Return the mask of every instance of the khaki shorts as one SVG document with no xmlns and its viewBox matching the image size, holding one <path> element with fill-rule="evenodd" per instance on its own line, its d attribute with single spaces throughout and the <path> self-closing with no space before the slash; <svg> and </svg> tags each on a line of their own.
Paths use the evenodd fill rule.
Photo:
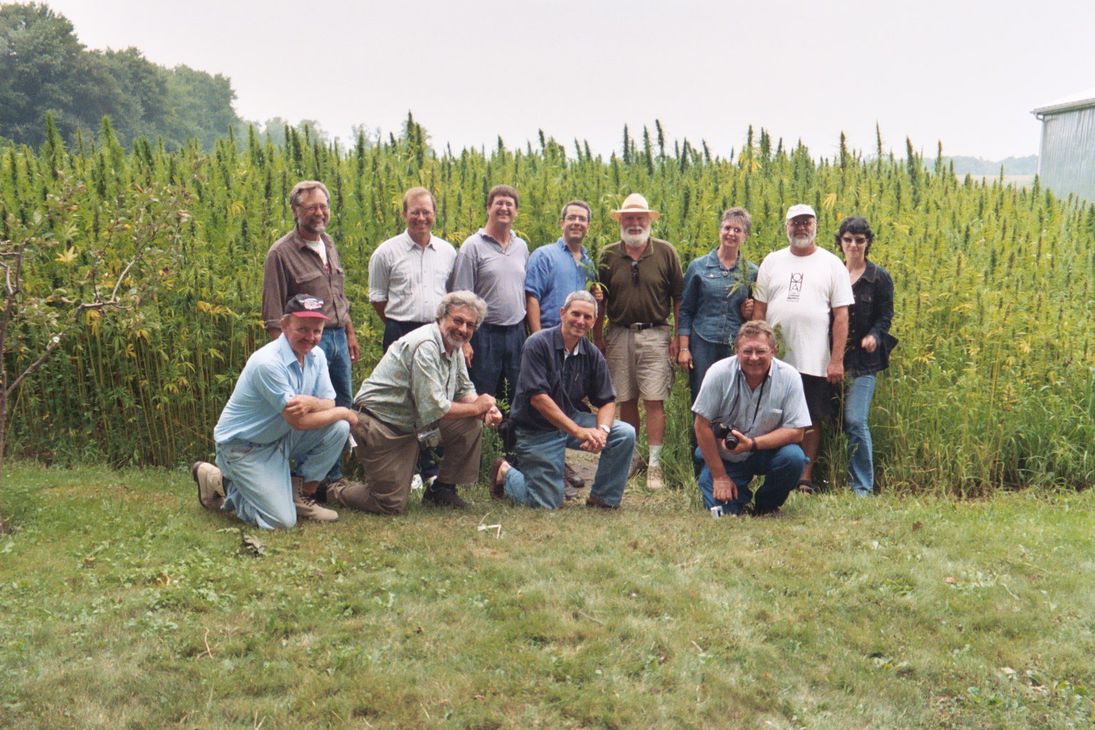
<svg viewBox="0 0 1095 730">
<path fill-rule="evenodd" d="M 648 401 L 665 401 L 669 396 L 673 380 L 673 366 L 669 359 L 669 348 L 671 337 L 671 326 L 664 325 L 642 330 L 633 330 L 623 327 L 609 324 L 606 334 L 606 358 L 618 401 L 628 401 L 638 398 Z"/>
</svg>

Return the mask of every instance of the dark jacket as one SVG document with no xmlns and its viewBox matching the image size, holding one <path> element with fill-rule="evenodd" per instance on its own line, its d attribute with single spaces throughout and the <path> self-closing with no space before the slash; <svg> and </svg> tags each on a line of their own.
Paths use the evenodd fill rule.
<svg viewBox="0 0 1095 730">
<path fill-rule="evenodd" d="M 881 267 L 868 261 L 864 272 L 852 287 L 855 300 L 849 310 L 849 337 L 844 359 L 845 371 L 852 376 L 868 375 L 887 368 L 889 364 L 889 354 L 898 342 L 889 332 L 893 316 L 894 285 L 891 276 Z M 873 335 L 879 344 L 874 352 L 866 352 L 859 344 L 867 334 Z"/>
</svg>

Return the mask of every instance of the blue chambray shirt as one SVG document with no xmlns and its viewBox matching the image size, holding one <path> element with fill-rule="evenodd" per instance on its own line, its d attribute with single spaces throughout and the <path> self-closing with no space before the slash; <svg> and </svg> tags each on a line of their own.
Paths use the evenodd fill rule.
<svg viewBox="0 0 1095 730">
<path fill-rule="evenodd" d="M 541 329 L 561 325 L 559 311 L 570 293 L 586 289 L 587 284 L 596 279 L 593 264 L 585 248 L 581 248 L 581 263 L 575 261 L 563 238 L 559 238 L 555 243 L 543 245 L 532 252 L 529 259 L 524 286 L 526 294 L 534 296 L 540 302 L 540 319 Z"/>
<path fill-rule="evenodd" d="M 693 260 L 689 265 L 685 276 L 676 335 L 698 336 L 709 342 L 720 344 L 731 344 L 741 324 L 740 306 L 748 293 L 748 284 L 756 282 L 758 267 L 751 263 L 747 264 L 747 281 L 743 283 L 742 264 L 744 257 L 740 253 L 734 266 L 728 269 L 718 260 L 717 248 L 708 254 Z"/>
<path fill-rule="evenodd" d="M 280 440 L 292 430 L 281 413 L 290 399 L 297 395 L 308 395 L 323 399 L 334 400 L 335 392 L 330 379 L 325 353 L 317 346 L 305 354 L 303 369 L 283 333 L 253 353 L 242 371 L 231 396 L 223 410 L 214 431 L 214 442 L 221 444 L 236 440 L 265 445 Z"/>
</svg>

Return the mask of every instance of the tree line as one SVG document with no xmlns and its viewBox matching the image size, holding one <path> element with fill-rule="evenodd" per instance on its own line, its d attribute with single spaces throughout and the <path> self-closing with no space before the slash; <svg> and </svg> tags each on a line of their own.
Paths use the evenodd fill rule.
<svg viewBox="0 0 1095 730">
<path fill-rule="evenodd" d="M 78 39 L 71 22 L 42 3 L 0 5 L 0 135 L 16 143 L 37 147 L 45 141 L 45 118 L 49 114 L 64 140 L 77 148 L 92 143 L 104 117 L 109 117 L 118 140 L 127 148 L 140 138 L 162 142 L 167 150 L 179 149 L 195 138 L 207 150 L 231 128 L 242 125 L 232 106 L 235 96 L 228 78 L 220 74 L 213 75 L 182 65 L 169 69 L 148 61 L 137 48 L 101 51 L 87 49 Z"/>
</svg>

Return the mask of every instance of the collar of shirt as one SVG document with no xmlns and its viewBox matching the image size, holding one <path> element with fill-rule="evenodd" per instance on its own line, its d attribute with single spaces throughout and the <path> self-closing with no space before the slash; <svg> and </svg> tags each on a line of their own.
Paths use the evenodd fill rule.
<svg viewBox="0 0 1095 730">
<path fill-rule="evenodd" d="M 300 363 L 295 352 L 290 345 L 284 331 L 278 338 L 277 351 L 282 364 L 288 366 L 295 364 L 300 368 Z M 304 361 L 306 366 L 310 362 L 314 362 L 316 357 L 316 350 L 319 346 L 318 344 L 305 355 Z"/>
<path fill-rule="evenodd" d="M 569 255 L 573 255 L 564 238 L 560 237 L 555 244 L 560 248 L 560 250 Z M 581 245 L 580 250 L 580 260 L 583 262 L 589 262 L 590 260 L 588 253 L 585 247 Z"/>
<path fill-rule="evenodd" d="M 872 262 L 868 260 L 864 271 L 860 278 L 861 280 L 865 280 L 869 282 L 874 283 L 878 275 L 878 267 Z"/>
<path fill-rule="evenodd" d="M 403 233 L 407 250 L 412 250 L 416 248 L 421 248 L 419 244 L 410 236 L 409 231 L 405 229 Z M 435 249 L 433 237 L 431 233 L 429 242 L 426 244 L 426 248 Z"/>
<path fill-rule="evenodd" d="M 720 269 L 730 271 L 737 269 L 741 264 L 743 258 L 740 250 L 734 265 L 728 268 L 724 266 L 718 256 L 718 249 L 717 247 L 704 257 L 704 265 L 710 269 Z"/>
<path fill-rule="evenodd" d="M 639 260 L 652 256 L 654 247 L 655 240 L 651 235 L 647 240 L 643 253 L 639 256 Z M 628 254 L 628 248 L 625 242 L 622 239 L 615 244 L 618 245 L 618 253 L 621 258 L 627 260 L 635 260 Z"/>
</svg>

